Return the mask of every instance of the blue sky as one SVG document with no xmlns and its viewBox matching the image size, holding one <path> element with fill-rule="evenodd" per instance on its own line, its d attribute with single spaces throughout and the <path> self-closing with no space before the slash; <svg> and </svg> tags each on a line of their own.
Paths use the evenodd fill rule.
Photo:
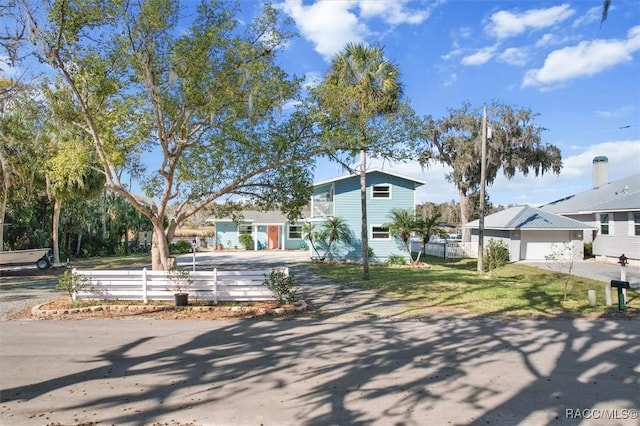
<svg viewBox="0 0 640 426">
<path fill-rule="evenodd" d="M 273 0 L 275 5 L 293 20 L 299 34 L 277 58 L 288 73 L 303 76 L 309 84 L 317 82 L 328 69 L 331 58 L 351 41 L 383 45 L 386 57 L 398 65 L 405 93 L 418 115 L 442 118 L 450 108 L 459 108 L 466 100 L 477 108 L 494 100 L 532 110 L 540 114 L 536 122 L 547 129 L 542 135 L 543 141 L 561 148 L 564 166 L 561 174 L 539 177 L 518 175 L 510 181 L 500 177 L 487 191 L 495 204 L 541 204 L 589 189 L 592 184 L 592 159 L 604 154 L 609 158 L 610 182 L 640 172 L 640 0 L 613 0 L 607 20 L 601 25 L 602 0 L 559 1 L 411 0 Z M 394 165 L 373 163 L 427 182 L 417 192 L 417 201 L 446 202 L 459 199 L 454 186 L 445 179 L 447 169 L 437 163 L 424 170 L 416 163 Z M 241 20 L 248 22 L 262 11 L 262 3 L 252 0 L 241 0 Z M 321 180 L 345 174 L 337 164 L 323 164 L 316 169 L 315 180 Z M 3 73 L 18 76 L 23 72 L 19 69 L 4 69 Z"/>
<path fill-rule="evenodd" d="M 500 177 L 488 191 L 493 202 L 499 204 L 540 204 L 592 188 L 592 161 L 595 156 L 606 155 L 609 159 L 610 181 L 640 172 L 640 0 L 613 0 L 607 19 L 600 27 L 602 0 L 586 0 L 567 2 L 550 1 L 416 0 L 340 0 L 318 1 L 286 0 L 275 4 L 294 20 L 300 36 L 291 42 L 281 59 L 283 68 L 292 74 L 303 75 L 311 82 L 321 77 L 328 68 L 330 59 L 349 42 L 377 43 L 384 47 L 385 56 L 399 66 L 405 94 L 418 114 L 440 118 L 451 108 L 458 108 L 467 100 L 476 108 L 494 100 L 531 109 L 540 114 L 536 122 L 549 130 L 542 134 L 543 142 L 557 145 L 562 151 L 564 167 L 560 176 L 551 175 L 541 178 L 518 176 L 510 181 Z M 418 201 L 444 202 L 458 199 L 454 186 L 445 180 L 446 169 L 437 163 L 424 171 L 416 163 L 391 165 L 391 170 L 419 178 L 428 183 L 419 190 Z M 315 172 L 319 180 L 343 174 L 337 165 L 324 165 Z M 247 14 L 259 10 L 257 4 L 248 0 L 240 3 Z"/>
</svg>

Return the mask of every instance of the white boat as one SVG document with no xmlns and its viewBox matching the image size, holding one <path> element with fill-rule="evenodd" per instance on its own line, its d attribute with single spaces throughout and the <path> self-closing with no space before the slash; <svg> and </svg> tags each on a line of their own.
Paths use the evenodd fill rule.
<svg viewBox="0 0 640 426">
<path fill-rule="evenodd" d="M 22 265 L 35 264 L 40 270 L 48 269 L 51 264 L 48 256 L 49 248 L 44 248 L 42 249 L 14 250 L 12 251 L 0 251 L 0 266 L 15 265 Z"/>
</svg>

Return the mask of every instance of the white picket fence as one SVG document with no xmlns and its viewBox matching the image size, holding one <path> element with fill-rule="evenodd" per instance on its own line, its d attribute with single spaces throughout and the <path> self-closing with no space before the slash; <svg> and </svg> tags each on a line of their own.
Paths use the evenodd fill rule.
<svg viewBox="0 0 640 426">
<path fill-rule="evenodd" d="M 422 249 L 423 254 L 430 256 L 433 256 L 441 258 L 477 258 L 477 242 L 476 244 L 461 242 L 435 243 L 428 243 L 423 245 L 421 241 L 412 241 L 412 251 L 417 252 Z"/>
<path fill-rule="evenodd" d="M 140 300 L 146 303 L 150 300 L 174 300 L 175 275 L 165 271 L 145 270 L 82 270 L 74 269 L 72 273 L 84 282 L 80 290 L 73 293 L 73 300 Z M 273 292 L 264 284 L 264 280 L 268 277 L 273 269 L 240 270 L 234 271 L 220 271 L 216 268 L 211 271 L 188 271 L 189 276 L 192 282 L 183 292 L 189 293 L 190 300 L 209 300 L 215 303 L 219 301 L 252 301 L 275 300 Z M 284 273 L 288 275 L 288 268 L 280 268 Z"/>
</svg>

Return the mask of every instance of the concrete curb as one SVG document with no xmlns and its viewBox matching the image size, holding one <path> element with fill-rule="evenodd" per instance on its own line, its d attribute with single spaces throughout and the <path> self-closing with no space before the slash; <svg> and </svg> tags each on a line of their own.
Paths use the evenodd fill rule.
<svg viewBox="0 0 640 426">
<path fill-rule="evenodd" d="M 43 320 L 60 318 L 70 316 L 77 314 L 89 314 L 99 312 L 107 312 L 125 316 L 129 314 L 134 315 L 145 313 L 150 313 L 168 311 L 179 311 L 208 312 L 214 310 L 221 310 L 222 312 L 261 316 L 262 315 L 274 315 L 278 316 L 296 312 L 301 312 L 308 309 L 308 305 L 303 299 L 291 305 L 274 308 L 266 308 L 247 306 L 189 306 L 183 307 L 155 305 L 99 305 L 79 308 L 59 309 L 41 309 L 50 302 L 41 303 L 32 308 L 31 313 L 32 317 Z"/>
</svg>

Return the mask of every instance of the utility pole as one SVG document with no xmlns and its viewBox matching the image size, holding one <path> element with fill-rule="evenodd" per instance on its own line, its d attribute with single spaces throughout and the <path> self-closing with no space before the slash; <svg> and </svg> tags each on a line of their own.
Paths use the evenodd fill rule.
<svg viewBox="0 0 640 426">
<path fill-rule="evenodd" d="M 483 109 L 481 138 L 481 175 L 480 198 L 480 214 L 479 221 L 478 244 L 478 252 L 477 271 L 482 272 L 484 268 L 483 262 L 484 234 L 485 199 L 486 166 L 486 159 L 487 127 L 486 106 L 483 105 Z"/>
</svg>

